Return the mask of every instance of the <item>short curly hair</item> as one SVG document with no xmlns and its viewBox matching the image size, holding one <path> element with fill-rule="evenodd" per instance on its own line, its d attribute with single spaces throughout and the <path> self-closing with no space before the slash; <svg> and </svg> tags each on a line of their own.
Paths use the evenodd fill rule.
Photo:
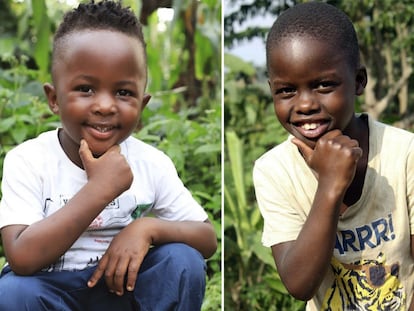
<svg viewBox="0 0 414 311">
<path fill-rule="evenodd" d="M 55 60 L 56 53 L 63 38 L 75 32 L 85 30 L 112 30 L 118 32 L 137 38 L 142 45 L 144 50 L 144 56 L 146 61 L 145 45 L 146 46 L 140 22 L 134 13 L 130 8 L 123 7 L 120 1 L 114 1 L 104 0 L 97 3 L 93 0 L 88 3 L 80 4 L 78 7 L 66 13 L 54 36 L 53 45 L 52 60 Z"/>
<path fill-rule="evenodd" d="M 266 56 L 267 64 L 269 64 L 271 51 L 284 39 L 294 36 L 301 36 L 313 38 L 330 44 L 345 54 L 351 66 L 358 67 L 360 62 L 359 55 L 359 47 L 356 33 L 353 24 L 344 12 L 332 5 L 320 2 L 308 2 L 293 6 L 282 13 L 275 21 L 268 34 L 266 42 Z"/>
</svg>

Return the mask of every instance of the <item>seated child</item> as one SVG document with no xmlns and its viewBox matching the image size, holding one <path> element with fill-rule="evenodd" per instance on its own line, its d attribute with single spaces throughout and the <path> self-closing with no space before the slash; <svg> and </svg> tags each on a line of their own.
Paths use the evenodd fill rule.
<svg viewBox="0 0 414 311">
<path fill-rule="evenodd" d="M 52 84 L 46 83 L 44 88 L 51 111 L 60 116 L 61 127 L 21 144 L 7 154 L 4 164 L 0 210 L 0 224 L 2 240 L 8 264 L 3 270 L 0 279 L 0 310 L 200 310 L 204 295 L 205 285 L 205 258 L 212 256 L 217 246 L 216 235 L 205 211 L 194 199 L 179 178 L 172 162 L 164 153 L 131 136 L 150 97 L 145 92 L 147 73 L 145 44 L 140 25 L 134 13 L 116 1 L 83 4 L 66 14 L 54 37 L 52 64 Z"/>
</svg>

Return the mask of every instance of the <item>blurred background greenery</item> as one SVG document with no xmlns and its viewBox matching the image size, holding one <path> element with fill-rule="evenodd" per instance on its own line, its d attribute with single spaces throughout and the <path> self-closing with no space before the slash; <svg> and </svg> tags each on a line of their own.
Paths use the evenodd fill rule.
<svg viewBox="0 0 414 311">
<path fill-rule="evenodd" d="M 165 151 L 175 163 L 180 177 L 196 198 L 206 209 L 219 237 L 219 249 L 208 262 L 208 280 L 203 310 L 221 310 L 221 119 L 221 1 L 215 0 L 180 0 L 148 1 L 124 0 L 124 4 L 130 6 L 141 20 L 147 44 L 149 75 L 148 91 L 152 96 L 150 103 L 144 111 L 140 128 L 135 134 L 139 138 Z M 6 152 L 18 144 L 42 132 L 59 126 L 58 119 L 49 112 L 41 85 L 50 79 L 50 63 L 51 45 L 53 34 L 65 11 L 77 5 L 77 0 L 1 0 L 0 6 L 0 171 Z M 4 264 L 5 258 L 0 244 L 0 267 Z"/>
<path fill-rule="evenodd" d="M 286 291 L 277 274 L 270 250 L 261 245 L 262 220 L 256 203 L 252 181 L 252 169 L 255 160 L 266 151 L 286 139 L 287 135 L 276 119 L 268 86 L 265 64 L 259 61 L 265 59 L 264 39 L 273 21 L 280 12 L 290 6 L 305 1 L 274 1 L 266 0 L 258 1 L 224 0 L 224 7 L 224 91 L 224 133 L 225 137 L 224 168 L 224 310 L 304 310 L 304 303 L 293 299 Z M 414 122 L 413 108 L 414 102 L 414 79 L 412 74 L 414 43 L 414 2 L 406 0 L 397 2 L 390 0 L 339 0 L 335 1 L 325 1 L 338 7 L 345 11 L 354 23 L 359 37 L 362 61 L 368 69 L 369 82 L 364 94 L 356 104 L 357 111 L 365 111 L 377 119 L 412 131 Z M 256 42 L 249 45 L 252 52 L 247 62 L 237 47 L 247 42 Z M 269 19 L 273 20 L 269 25 L 264 25 Z"/>
</svg>

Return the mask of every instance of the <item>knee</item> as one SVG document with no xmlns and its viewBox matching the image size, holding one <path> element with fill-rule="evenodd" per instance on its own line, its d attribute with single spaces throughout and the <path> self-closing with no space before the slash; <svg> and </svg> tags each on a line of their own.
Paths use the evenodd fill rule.
<svg viewBox="0 0 414 311">
<path fill-rule="evenodd" d="M 178 294 L 180 298 L 178 299 L 179 303 L 177 306 L 176 310 L 200 310 L 205 291 L 206 281 L 206 266 L 205 261 L 201 254 L 195 249 L 184 244 L 173 244 L 169 246 L 169 258 L 172 268 L 175 269 L 173 273 L 177 277 L 175 280 L 177 286 Z"/>
<path fill-rule="evenodd" d="M 205 261 L 201 254 L 195 249 L 185 244 L 179 243 L 172 243 L 162 246 L 164 247 L 171 262 L 174 267 L 179 271 L 186 271 L 196 274 L 194 275 L 201 274 L 204 278 L 206 266 Z"/>
<path fill-rule="evenodd" d="M 137 285 L 134 292 L 136 299 L 140 304 L 143 310 L 152 310 L 156 305 L 158 310 L 199 310 L 204 296 L 206 278 L 205 269 L 206 265 L 204 259 L 198 251 L 184 244 L 178 243 L 171 243 L 155 247 L 148 253 L 143 262 L 137 281 Z"/>
<path fill-rule="evenodd" d="M 155 251 L 157 253 L 157 257 L 168 264 L 169 269 L 173 275 L 174 274 L 182 278 L 184 277 L 192 281 L 198 281 L 204 284 L 205 280 L 205 276 L 206 266 L 205 261 L 201 254 L 195 249 L 185 244 L 181 243 L 170 243 L 158 247 Z"/>
<path fill-rule="evenodd" d="M 25 310 L 29 308 L 33 309 L 39 303 L 39 299 L 41 299 L 42 291 L 43 293 L 41 286 L 37 283 L 35 278 L 18 276 L 11 272 L 1 278 L 0 279 L 0 310 Z"/>
</svg>

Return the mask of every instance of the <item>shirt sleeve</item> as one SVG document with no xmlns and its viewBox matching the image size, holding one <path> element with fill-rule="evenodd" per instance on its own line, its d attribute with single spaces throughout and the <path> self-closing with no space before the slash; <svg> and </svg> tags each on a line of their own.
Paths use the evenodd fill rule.
<svg viewBox="0 0 414 311">
<path fill-rule="evenodd" d="M 169 157 L 165 156 L 163 167 L 163 171 L 156 185 L 156 200 L 153 209 L 153 211 L 158 218 L 174 221 L 182 221 L 186 220 L 191 221 L 203 221 L 207 220 L 208 216 L 204 209 L 200 205 L 193 197 L 189 190 L 185 187 L 179 176 L 173 163 Z"/>
<path fill-rule="evenodd" d="M 414 143 L 412 143 L 411 146 L 410 151 L 408 155 L 407 162 L 407 197 L 409 213 L 410 227 L 410 231 L 411 235 L 414 235 Z"/>
<path fill-rule="evenodd" d="M 253 171 L 253 178 L 257 202 L 264 221 L 264 225 L 262 239 L 263 246 L 269 247 L 283 242 L 296 240 L 305 221 L 304 216 L 299 210 L 294 207 L 297 205 L 291 180 L 286 170 L 272 161 L 271 165 L 259 159 L 255 164 Z"/>
<path fill-rule="evenodd" d="M 36 170 L 32 164 L 27 162 L 22 152 L 18 152 L 13 150 L 6 155 L 3 166 L 2 187 L 2 198 L 0 204 L 0 228 L 9 225 L 19 224 L 24 225 L 29 225 L 45 217 L 44 216 L 41 195 L 42 193 L 41 178 L 36 172 Z"/>
</svg>

